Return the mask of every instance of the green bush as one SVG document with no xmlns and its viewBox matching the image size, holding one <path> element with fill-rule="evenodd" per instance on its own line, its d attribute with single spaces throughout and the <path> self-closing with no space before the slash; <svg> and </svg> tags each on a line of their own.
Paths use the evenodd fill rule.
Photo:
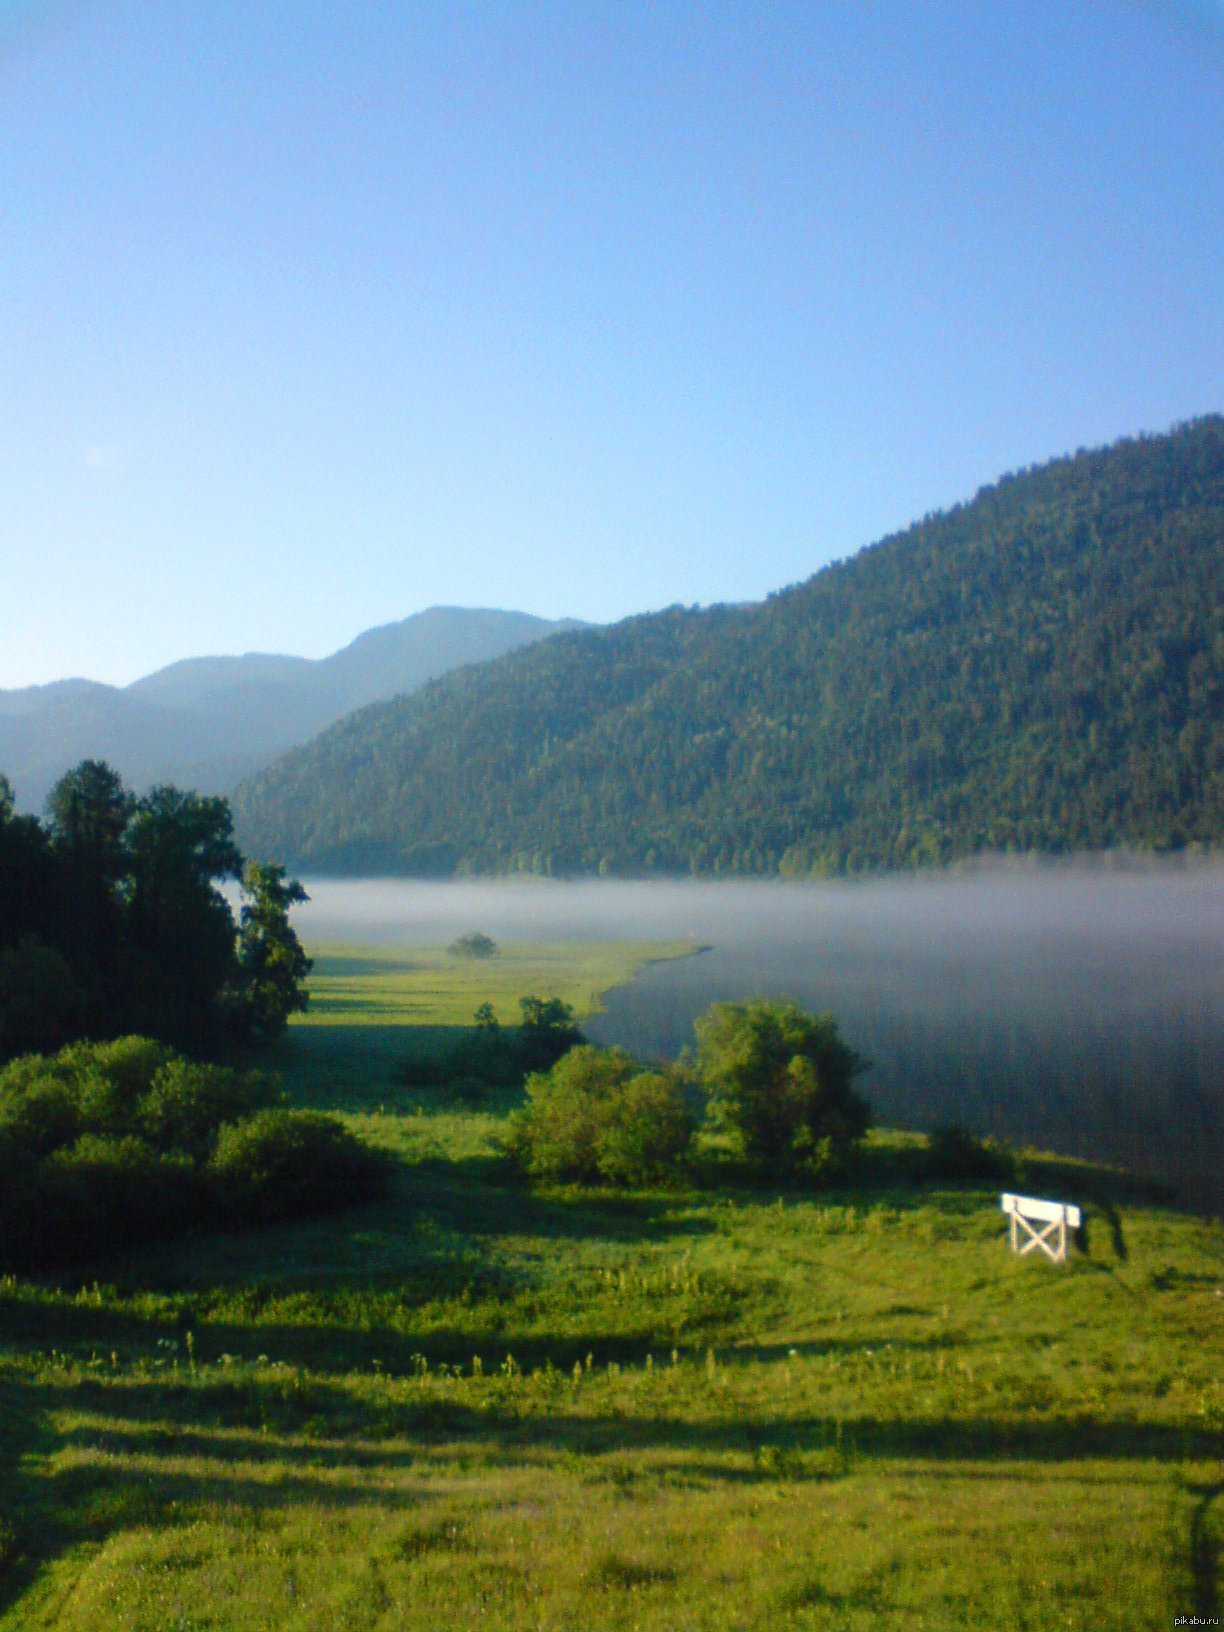
<svg viewBox="0 0 1224 1632">
<path fill-rule="evenodd" d="M 576 1024 L 572 1007 L 559 998 L 542 999 L 533 995 L 520 999 L 521 1020 L 514 1046 L 517 1068 L 524 1073 L 547 1071 L 570 1050 L 584 1043 L 585 1039 Z"/>
<path fill-rule="evenodd" d="M 381 1161 L 331 1119 L 274 1109 L 282 1094 L 276 1081 L 264 1075 L 193 1063 L 148 1038 L 130 1037 L 103 1044 L 74 1044 L 50 1058 L 28 1055 L 0 1069 L 0 1270 L 57 1267 L 102 1253 L 202 1225 L 259 1222 L 342 1206 L 371 1194 L 382 1172 Z"/>
<path fill-rule="evenodd" d="M 639 1184 L 671 1180 L 682 1170 L 694 1134 L 695 1120 L 689 1108 L 682 1080 L 674 1071 L 646 1071 L 631 1077 L 609 1106 L 610 1115 L 598 1141 L 598 1166 L 604 1177 L 616 1184 Z"/>
<path fill-rule="evenodd" d="M 520 1050 L 515 1039 L 500 1026 L 492 1006 L 487 1002 L 481 1004 L 475 1012 L 475 1025 L 452 1047 L 443 1063 L 443 1077 L 449 1083 L 466 1085 L 469 1092 L 474 1088 L 507 1086 L 523 1081 L 524 1067 Z"/>
<path fill-rule="evenodd" d="M 602 1049 L 587 1045 L 572 1049 L 545 1073 L 535 1073 L 527 1079 L 527 1104 L 512 1120 L 510 1151 L 529 1176 L 540 1180 L 625 1184 L 645 1183 L 675 1175 L 691 1143 L 693 1124 L 680 1079 L 675 1073 L 638 1072 L 628 1054 L 620 1048 Z"/>
<path fill-rule="evenodd" d="M 219 1066 L 197 1064 L 175 1057 L 160 1067 L 139 1105 L 139 1124 L 142 1132 L 157 1149 L 183 1150 L 199 1161 L 208 1157 L 220 1129 L 279 1103 L 284 1094 L 276 1080 L 260 1072 L 243 1073 Z"/>
<path fill-rule="evenodd" d="M 356 1138 L 337 1119 L 318 1113 L 270 1109 L 221 1130 L 210 1165 L 226 1220 L 230 1222 L 268 1222 L 342 1208 L 369 1198 L 380 1186 L 386 1174 L 385 1160 Z"/>
<path fill-rule="evenodd" d="M 735 1135 L 744 1153 L 770 1176 L 786 1173 L 805 1160 L 814 1171 L 835 1172 L 870 1125 L 870 1109 L 851 1083 L 866 1065 L 841 1038 L 833 1015 L 811 1016 L 793 1001 L 757 999 L 744 1003 L 716 1003 L 696 1021 L 698 1072 L 710 1095 L 714 1118 Z"/>
<path fill-rule="evenodd" d="M 101 1246 L 111 1251 L 179 1232 L 207 1221 L 211 1209 L 208 1188 L 200 1171 L 186 1155 L 159 1153 L 138 1137 L 86 1134 L 72 1145 L 56 1151 L 42 1167 L 39 1201 L 38 1259 L 41 1263 L 56 1266 L 94 1255 Z"/>
<path fill-rule="evenodd" d="M 600 1177 L 599 1140 L 609 1120 L 608 1104 L 633 1074 L 633 1061 L 622 1048 L 602 1049 L 587 1045 L 573 1049 L 546 1071 L 532 1074 L 526 1082 L 527 1105 L 512 1119 L 511 1150 L 532 1178 L 594 1182 Z"/>
<path fill-rule="evenodd" d="M 142 1106 L 158 1073 L 176 1057 L 170 1048 L 147 1037 L 129 1036 L 103 1043 L 78 1043 L 61 1051 L 55 1058 L 56 1068 L 65 1074 L 78 1100 L 82 1131 L 120 1136 L 141 1132 Z"/>
<path fill-rule="evenodd" d="M 502 1029 L 490 1004 L 484 1003 L 475 1011 L 475 1025 L 441 1057 L 405 1060 L 398 1071 L 398 1079 L 404 1086 L 429 1088 L 447 1086 L 469 1101 L 478 1101 L 484 1088 L 520 1085 L 530 1073 L 547 1071 L 558 1059 L 585 1040 L 575 1022 L 572 1007 L 560 999 L 529 996 L 520 1000 L 521 1022 L 518 1028 Z"/>
<path fill-rule="evenodd" d="M 27 1056 L 13 1063 L 0 1077 L 0 1125 L 12 1149 L 29 1165 L 35 1164 L 75 1139 L 81 1130 L 80 1105 L 70 1080 L 50 1072 L 40 1073 L 35 1067 L 44 1063 L 35 1056 Z M 3 1079 L 18 1078 L 12 1085 Z"/>
</svg>

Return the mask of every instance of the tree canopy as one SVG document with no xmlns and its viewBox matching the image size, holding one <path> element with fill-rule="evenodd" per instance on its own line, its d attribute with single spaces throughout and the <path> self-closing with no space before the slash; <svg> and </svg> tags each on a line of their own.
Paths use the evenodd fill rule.
<svg viewBox="0 0 1224 1632">
<path fill-rule="evenodd" d="M 867 1102 L 853 1089 L 853 1080 L 867 1065 L 843 1040 L 832 1014 L 812 1015 L 793 1002 L 755 999 L 745 1003 L 715 1003 L 696 1023 L 698 1076 L 710 1095 L 712 1110 L 737 1137 L 744 1153 L 769 1174 L 782 1174 L 806 1157 L 819 1165 L 841 1161 L 866 1130 L 871 1119 Z"/>
<path fill-rule="evenodd" d="M 214 1050 L 226 1037 L 274 1033 L 306 1002 L 304 981 L 310 965 L 289 922 L 289 910 L 306 895 L 280 866 L 244 862 L 235 840 L 227 802 L 164 785 L 136 798 L 107 763 L 88 759 L 62 777 L 49 798 L 47 823 L 15 814 L 6 781 L 0 789 L 0 1059 L 32 1049 L 53 1049 L 76 1037 L 102 1038 L 135 1031 L 196 1052 Z M 245 897 L 240 930 L 221 886 L 241 878 Z"/>
<path fill-rule="evenodd" d="M 240 914 L 241 926 L 238 943 L 238 1000 L 246 1028 L 257 1034 L 274 1035 L 283 1029 L 290 1015 L 307 1008 L 306 978 L 312 966 L 288 920 L 291 907 L 309 899 L 299 881 L 286 879 L 284 866 L 249 862 L 243 876 L 244 901 Z"/>
</svg>

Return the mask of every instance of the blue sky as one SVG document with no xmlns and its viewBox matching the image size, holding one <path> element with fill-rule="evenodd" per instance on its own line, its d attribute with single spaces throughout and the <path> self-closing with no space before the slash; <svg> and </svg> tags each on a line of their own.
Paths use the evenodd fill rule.
<svg viewBox="0 0 1224 1632">
<path fill-rule="evenodd" d="M 604 621 L 666 604 L 755 599 L 1019 466 L 1224 406 L 1224 6 L 1151 0 L 874 0 L 756 3 L 318 3 L 314 0 L 90 0 L 0 3 L 0 566 L 0 687 L 77 674 L 121 684 L 184 655 L 258 649 L 323 656 L 366 628 L 436 603 L 503 606 Z"/>
</svg>

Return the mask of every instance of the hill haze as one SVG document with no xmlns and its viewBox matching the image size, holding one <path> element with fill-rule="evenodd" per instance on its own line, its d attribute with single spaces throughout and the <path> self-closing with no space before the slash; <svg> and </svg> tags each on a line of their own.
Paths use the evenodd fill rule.
<svg viewBox="0 0 1224 1632">
<path fill-rule="evenodd" d="M 107 759 L 137 790 L 162 781 L 207 792 L 227 793 L 237 781 L 357 707 L 410 691 L 460 665 L 483 661 L 577 624 L 572 621 L 552 622 L 523 613 L 486 609 L 437 607 L 365 632 L 343 649 L 321 660 L 269 654 L 193 658 L 174 663 L 121 689 L 80 679 L 0 692 L 0 768 L 8 774 L 25 809 L 38 809 L 58 777 L 84 757 Z"/>
<path fill-rule="evenodd" d="M 1120 846 L 1159 850 L 1220 844 L 1224 827 L 1224 419 L 1212 415 L 1160 436 L 1143 436 L 1014 474 L 756 606 L 666 611 L 555 638 L 350 716 L 236 790 L 235 813 L 243 846 L 315 873 L 820 874 L 942 863 L 982 851 L 1054 852 Z"/>
</svg>

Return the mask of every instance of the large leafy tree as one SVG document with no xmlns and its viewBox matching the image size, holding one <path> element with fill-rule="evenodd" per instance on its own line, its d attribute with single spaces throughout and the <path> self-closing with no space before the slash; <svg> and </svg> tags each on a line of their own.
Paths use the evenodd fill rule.
<svg viewBox="0 0 1224 1632">
<path fill-rule="evenodd" d="M 238 982 L 235 1009 L 240 1026 L 258 1035 L 274 1035 L 284 1029 L 290 1014 L 306 1009 L 308 998 L 305 982 L 312 965 L 290 923 L 290 908 L 309 899 L 299 881 L 286 879 L 283 866 L 249 862 L 243 875 L 243 901 L 238 950 Z"/>
<path fill-rule="evenodd" d="M 54 910 L 54 890 L 55 864 L 48 835 L 36 818 L 15 814 L 13 790 L 7 778 L 0 773 L 0 947 L 12 945 L 27 935 L 46 931 Z"/>
<path fill-rule="evenodd" d="M 60 852 L 81 874 L 105 884 L 113 884 L 125 869 L 124 839 L 133 802 L 118 773 L 104 761 L 87 759 L 61 777 L 48 797 L 48 811 L 53 841 Z"/>
<path fill-rule="evenodd" d="M 183 1046 L 202 1046 L 215 1029 L 220 994 L 234 970 L 235 928 L 230 908 L 217 885 L 241 874 L 243 859 L 234 841 L 229 807 L 225 801 L 161 785 L 136 803 L 128 835 L 130 889 L 129 918 L 133 959 L 138 975 L 136 1021 L 140 1030 L 152 1029 Z"/>
<path fill-rule="evenodd" d="M 121 883 L 127 869 L 126 834 L 134 803 L 117 772 L 104 761 L 87 759 L 61 777 L 51 792 L 47 805 L 51 843 L 60 877 L 57 895 L 61 933 L 66 939 L 71 960 L 94 1005 L 102 1013 L 112 1007 L 125 974 L 115 954 L 120 941 Z"/>
<path fill-rule="evenodd" d="M 7 778 L 0 774 L 0 1059 L 32 1049 L 58 1046 L 79 1031 L 87 1012 L 86 997 L 64 954 L 55 944 L 66 913 L 60 866 L 49 837 L 36 818 L 15 814 L 13 790 Z"/>
<path fill-rule="evenodd" d="M 869 1106 L 853 1087 L 853 1079 L 866 1065 L 841 1037 L 832 1014 L 812 1015 L 793 1002 L 757 999 L 744 1003 L 716 1003 L 696 1022 L 698 1071 L 716 1117 L 735 1133 L 745 1154 L 771 1176 L 787 1172 L 806 1156 L 824 1160 L 843 1157 L 864 1133 L 870 1122 Z"/>
<path fill-rule="evenodd" d="M 305 1005 L 304 980 L 310 964 L 288 925 L 288 909 L 305 894 L 279 867 L 251 866 L 240 935 L 222 885 L 244 874 L 227 801 L 163 785 L 136 799 L 106 762 L 89 759 L 62 777 L 50 797 L 47 823 L 14 814 L 11 786 L 0 776 L 0 1059 L 29 1048 L 50 1048 L 76 1036 L 102 1037 L 138 1030 L 188 1049 L 205 1052 L 218 1046 L 226 1029 L 266 1035 L 282 1026 L 289 1013 Z"/>
</svg>

